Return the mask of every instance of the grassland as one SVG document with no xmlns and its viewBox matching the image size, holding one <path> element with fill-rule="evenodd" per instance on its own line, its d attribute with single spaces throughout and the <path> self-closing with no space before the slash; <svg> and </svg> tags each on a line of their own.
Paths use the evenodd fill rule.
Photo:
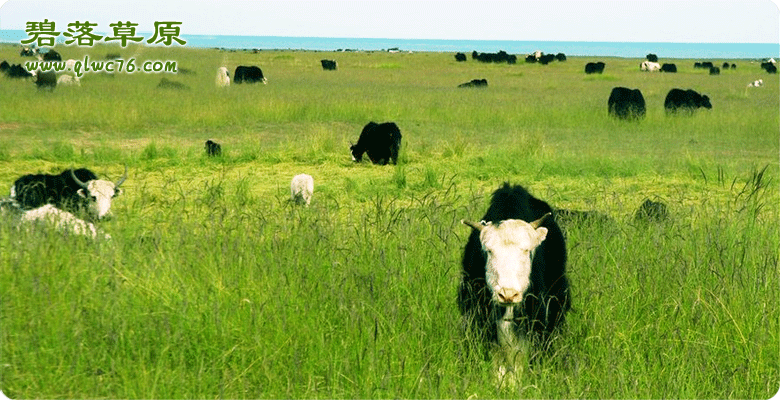
<svg viewBox="0 0 780 400">
<path fill-rule="evenodd" d="M 99 224 L 114 239 L 96 242 L 43 229 L 19 230 L 0 220 L 0 390 L 11 398 L 767 398 L 780 388 L 779 165 L 779 79 L 746 60 L 729 60 L 739 66 L 714 77 L 692 69 L 694 60 L 677 60 L 678 74 L 640 74 L 637 59 L 607 58 L 605 74 L 587 77 L 581 70 L 593 58 L 577 57 L 549 65 L 456 63 L 452 54 L 422 53 L 231 52 L 213 49 L 96 47 L 59 49 L 65 58 L 98 58 L 112 51 L 137 60 L 174 60 L 194 74 L 86 74 L 80 86 L 40 92 L 29 82 L 0 79 L 0 191 L 22 173 L 53 172 L 80 165 L 113 179 L 130 167 L 124 195 L 115 199 L 112 219 Z M 566 225 L 574 310 L 552 353 L 527 370 L 517 388 L 497 387 L 491 363 L 467 353 L 455 300 L 461 253 L 469 231 L 457 221 L 483 215 L 491 192 L 505 181 L 520 184 L 555 207 L 603 212 L 612 222 Z M 402 158 L 397 167 L 352 163 L 347 148 L 368 121 L 396 121 L 403 134 Z M 648 106 L 647 117 L 639 123 L 616 121 L 607 116 L 606 100 L 613 86 L 641 88 Z M 714 109 L 683 117 L 666 116 L 661 105 L 668 89 L 692 88 L 711 97 Z M 215 88 L 216 68 L 259 64 L 269 80 L 268 85 Z M 287 204 L 291 177 L 306 172 L 315 178 L 315 195 L 308 210 Z M 670 221 L 658 224 L 636 223 L 632 215 L 644 198 L 664 201 L 670 208 Z M 210 138 L 223 144 L 223 157 L 206 158 L 202 143 Z M 182 92 L 155 88 L 162 76 L 190 86 Z M 21 61 L 16 46 L 0 46 L 0 60 Z M 458 83 L 486 77 L 487 89 L 456 89 Z M 337 59 L 339 71 L 322 71 L 321 58 Z M 747 83 L 762 77 L 767 86 L 746 91 Z"/>
</svg>

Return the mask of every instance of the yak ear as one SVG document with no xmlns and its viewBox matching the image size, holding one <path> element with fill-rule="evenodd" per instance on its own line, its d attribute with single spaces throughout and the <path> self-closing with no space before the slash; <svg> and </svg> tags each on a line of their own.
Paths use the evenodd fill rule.
<svg viewBox="0 0 780 400">
<path fill-rule="evenodd" d="M 548 229 L 544 227 L 540 227 L 535 230 L 537 234 L 537 243 L 539 243 L 543 242 L 546 238 L 548 231 Z"/>
</svg>

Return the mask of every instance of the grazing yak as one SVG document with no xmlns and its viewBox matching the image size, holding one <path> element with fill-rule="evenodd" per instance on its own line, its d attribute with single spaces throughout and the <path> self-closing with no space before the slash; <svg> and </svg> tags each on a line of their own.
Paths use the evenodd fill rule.
<svg viewBox="0 0 780 400">
<path fill-rule="evenodd" d="M 217 87 L 225 87 L 230 85 L 230 76 L 228 71 L 226 67 L 220 67 L 217 72 L 216 79 L 216 83 Z"/>
<path fill-rule="evenodd" d="M 165 89 L 186 90 L 190 90 L 189 86 L 177 81 L 170 80 L 164 77 L 160 81 L 157 86 L 159 88 Z"/>
<path fill-rule="evenodd" d="M 465 54 L 463 53 L 456 53 L 455 56 L 455 60 L 458 62 L 463 62 L 467 61 L 467 58 Z"/>
<path fill-rule="evenodd" d="M 762 62 L 760 67 L 770 74 L 777 73 L 777 69 L 775 60 L 773 59 L 768 60 L 770 61 Z"/>
<path fill-rule="evenodd" d="M 7 65 L 9 64 L 5 61 L 3 62 L 8 66 L 3 70 L 7 77 L 12 78 L 27 78 L 35 76 L 20 64 Z"/>
<path fill-rule="evenodd" d="M 652 62 L 658 62 L 658 58 L 656 54 L 650 53 L 646 55 L 646 60 Z"/>
<path fill-rule="evenodd" d="M 764 83 L 762 79 L 758 79 L 758 80 L 752 82 L 747 85 L 747 87 L 761 87 L 765 84 Z"/>
<path fill-rule="evenodd" d="M 468 82 L 463 83 L 457 86 L 460 88 L 469 87 L 485 87 L 489 86 L 487 80 L 483 78 L 484 79 L 474 79 Z"/>
<path fill-rule="evenodd" d="M 545 54 L 538 58 L 538 63 L 543 65 L 547 65 L 548 64 L 556 59 L 556 56 L 552 54 Z"/>
<path fill-rule="evenodd" d="M 674 88 L 669 91 L 665 99 L 664 106 L 667 113 L 671 113 L 679 111 L 686 111 L 690 113 L 699 108 L 703 107 L 709 109 L 713 108 L 708 96 L 702 95 L 691 89 L 685 90 Z"/>
<path fill-rule="evenodd" d="M 238 66 L 235 71 L 233 79 L 234 83 L 238 84 L 247 83 L 251 83 L 262 82 L 263 84 L 267 84 L 267 80 L 264 76 L 262 71 L 259 67 L 255 66 Z"/>
<path fill-rule="evenodd" d="M 661 70 L 661 67 L 659 63 L 655 62 L 647 61 L 643 61 L 640 65 L 640 70 L 646 72 L 657 72 Z"/>
<path fill-rule="evenodd" d="M 582 210 L 560 209 L 554 209 L 555 221 L 559 224 L 564 231 L 568 228 L 575 226 L 584 226 L 614 224 L 614 221 L 606 214 L 593 210 L 584 211 Z"/>
<path fill-rule="evenodd" d="M 644 201 L 637 210 L 634 217 L 636 221 L 659 222 L 666 220 L 668 217 L 668 211 L 665 203 L 653 201 L 649 199 L 645 199 Z"/>
<path fill-rule="evenodd" d="M 22 57 L 35 57 L 37 54 L 37 49 L 25 46 L 21 48 L 20 55 Z"/>
<path fill-rule="evenodd" d="M 43 52 L 42 60 L 45 61 L 62 61 L 62 57 L 59 53 L 52 49 L 47 49 L 49 50 L 44 53 Z"/>
<path fill-rule="evenodd" d="M 623 87 L 615 87 L 612 90 L 608 100 L 608 111 L 610 115 L 620 119 L 638 119 L 644 117 L 646 113 L 646 107 L 644 97 L 639 89 L 631 89 Z"/>
<path fill-rule="evenodd" d="M 323 70 L 328 70 L 333 71 L 337 70 L 337 62 L 334 60 L 321 59 L 321 63 Z"/>
<path fill-rule="evenodd" d="M 585 72 L 586 74 L 603 73 L 605 67 L 605 63 L 603 62 L 590 62 L 586 64 L 585 68 Z"/>
<path fill-rule="evenodd" d="M 57 79 L 57 85 L 68 86 L 81 86 L 79 77 L 66 74 L 61 74 Z"/>
<path fill-rule="evenodd" d="M 352 144 L 350 149 L 354 162 L 361 162 L 363 153 L 367 153 L 368 157 L 374 164 L 385 165 L 391 161 L 396 165 L 400 148 L 402 136 L 398 126 L 393 122 L 387 122 L 379 124 L 372 121 L 365 125 L 356 144 Z"/>
<path fill-rule="evenodd" d="M 217 157 L 222 155 L 221 149 L 221 145 L 209 139 L 205 143 L 205 148 L 207 156 L 213 157 Z"/>
<path fill-rule="evenodd" d="M 39 70 L 34 74 L 35 78 L 34 77 L 35 83 L 38 89 L 44 89 L 55 90 L 57 83 L 57 78 L 56 74 L 53 70 L 44 72 Z"/>
<path fill-rule="evenodd" d="M 660 71 L 663 72 L 672 73 L 676 73 L 677 71 L 677 69 L 676 64 L 670 63 L 664 63 L 661 67 Z"/>
<path fill-rule="evenodd" d="M 511 55 L 506 52 L 502 50 L 497 53 L 480 53 L 476 51 L 472 51 L 472 59 L 482 62 L 502 63 L 505 62 L 509 64 L 515 64 L 518 58 L 514 55 Z"/>
<path fill-rule="evenodd" d="M 549 348 L 551 334 L 564 324 L 565 316 L 571 305 L 568 280 L 565 273 L 567 254 L 564 236 L 547 203 L 534 197 L 519 185 L 513 186 L 505 183 L 492 194 L 491 204 L 480 222 L 461 221 L 473 229 L 464 250 L 462 262 L 462 275 L 457 301 L 467 335 L 475 338 L 485 351 L 497 346 L 499 358 L 503 357 L 503 366 L 499 360 L 499 377 L 503 377 L 507 370 L 513 368 L 511 361 L 522 352 L 527 342 L 545 350 Z"/>
<path fill-rule="evenodd" d="M 50 204 L 62 210 L 79 214 L 84 214 L 93 220 L 99 220 L 109 214 L 112 199 L 122 193 L 121 184 L 127 179 L 127 166 L 123 176 L 115 183 L 104 180 L 99 180 L 92 171 L 82 168 L 76 170 L 68 169 L 57 175 L 41 174 L 31 174 L 22 176 L 15 181 L 10 190 L 10 198 L 17 202 L 21 208 L 28 210 L 38 208 Z"/>
<path fill-rule="evenodd" d="M 308 206 L 310 203 L 314 188 L 313 178 L 309 175 L 305 174 L 300 174 L 295 176 L 294 176 L 291 182 L 291 201 L 296 204 Z"/>
</svg>

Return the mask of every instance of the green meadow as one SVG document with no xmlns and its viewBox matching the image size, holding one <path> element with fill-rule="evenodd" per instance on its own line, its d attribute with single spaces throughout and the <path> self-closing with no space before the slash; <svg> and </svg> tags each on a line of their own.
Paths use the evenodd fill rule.
<svg viewBox="0 0 780 400">
<path fill-rule="evenodd" d="M 0 220 L 0 391 L 12 398 L 771 398 L 780 388 L 780 274 L 778 267 L 780 204 L 780 83 L 751 60 L 727 60 L 738 67 L 715 76 L 693 68 L 694 60 L 663 60 L 677 64 L 678 74 L 640 73 L 640 59 L 574 57 L 548 65 L 457 63 L 451 53 L 236 51 L 174 47 L 57 47 L 64 59 L 99 59 L 116 52 L 124 59 L 176 61 L 180 73 L 85 73 L 80 86 L 38 91 L 32 82 L 0 77 L 0 193 L 5 193 L 19 175 L 84 167 L 115 181 L 127 166 L 130 174 L 108 220 L 96 224 L 113 239 L 97 241 L 38 226 L 19 228 L 11 221 Z M 459 220 L 482 218 L 493 191 L 506 181 L 523 186 L 556 208 L 599 211 L 610 220 L 561 223 L 566 233 L 574 308 L 550 351 L 522 372 L 517 385 L 498 385 L 493 363 L 470 352 L 455 301 L 462 253 L 469 231 Z M 348 149 L 368 121 L 395 121 L 404 136 L 398 165 L 353 164 Z M 618 121 L 607 115 L 607 97 L 615 85 L 641 89 L 648 114 L 639 122 Z M 710 97 L 714 108 L 670 117 L 662 110 L 666 93 L 672 88 L 693 89 Z M 216 68 L 260 65 L 269 84 L 215 87 Z M 299 173 L 312 174 L 316 185 L 310 208 L 288 203 L 290 178 Z M 662 222 L 635 221 L 633 214 L 645 198 L 666 203 L 669 219 Z M 2 45 L 0 60 L 21 63 L 18 46 Z M 208 138 L 222 144 L 223 156 L 209 158 L 202 147 Z M 607 65 L 602 75 L 584 75 L 584 64 L 601 59 Z M 478 78 L 488 79 L 488 88 L 464 89 L 456 85 Z M 183 90 L 156 88 L 163 77 L 189 86 Z M 319 60 L 336 59 L 338 71 L 322 71 Z M 765 87 L 745 87 L 761 77 Z"/>
</svg>

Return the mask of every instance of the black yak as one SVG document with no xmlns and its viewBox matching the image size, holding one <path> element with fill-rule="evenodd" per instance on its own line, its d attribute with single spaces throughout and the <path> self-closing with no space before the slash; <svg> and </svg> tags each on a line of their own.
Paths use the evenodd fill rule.
<svg viewBox="0 0 780 400">
<path fill-rule="evenodd" d="M 458 85 L 459 88 L 470 87 L 487 87 L 488 83 L 486 79 L 474 79 L 472 80 Z"/>
<path fill-rule="evenodd" d="M 645 199 L 645 200 L 636 211 L 634 217 L 636 221 L 645 221 L 649 222 L 651 221 L 658 222 L 666 220 L 668 217 L 667 205 L 662 202 L 653 201 L 649 199 Z"/>
<path fill-rule="evenodd" d="M 585 72 L 586 74 L 603 73 L 605 67 L 605 63 L 601 62 L 590 62 L 586 64 L 585 68 Z"/>
<path fill-rule="evenodd" d="M 691 89 L 685 90 L 674 88 L 669 91 L 665 99 L 664 106 L 667 113 L 672 113 L 681 110 L 692 112 L 700 107 L 711 109 L 712 105 L 708 96 L 702 95 Z"/>
<path fill-rule="evenodd" d="M 212 157 L 217 156 L 217 157 L 222 155 L 221 150 L 221 145 L 211 140 L 207 140 L 205 143 L 205 148 L 207 156 L 211 156 Z"/>
<path fill-rule="evenodd" d="M 53 70 L 49 71 L 43 71 L 37 70 L 35 77 L 35 83 L 38 89 L 47 89 L 54 90 L 57 84 L 57 78 L 56 74 Z"/>
<path fill-rule="evenodd" d="M 612 89 L 608 102 L 608 110 L 609 114 L 617 118 L 624 119 L 638 119 L 644 117 L 646 113 L 646 109 L 644 97 L 639 89 L 631 89 L 623 87 L 616 87 Z"/>
<path fill-rule="evenodd" d="M 267 84 L 267 80 L 264 76 L 262 71 L 259 67 L 255 66 L 238 66 L 235 71 L 233 79 L 233 82 L 237 84 L 246 83 L 251 83 L 262 82 L 263 84 Z"/>
<path fill-rule="evenodd" d="M 397 125 L 393 122 L 387 122 L 379 124 L 372 121 L 367 124 L 363 129 L 358 140 L 357 144 L 353 144 L 350 148 L 353 160 L 357 162 L 362 161 L 363 153 L 367 153 L 368 157 L 374 164 L 385 165 L 389 162 L 396 164 L 399 153 L 402 135 Z"/>
</svg>

